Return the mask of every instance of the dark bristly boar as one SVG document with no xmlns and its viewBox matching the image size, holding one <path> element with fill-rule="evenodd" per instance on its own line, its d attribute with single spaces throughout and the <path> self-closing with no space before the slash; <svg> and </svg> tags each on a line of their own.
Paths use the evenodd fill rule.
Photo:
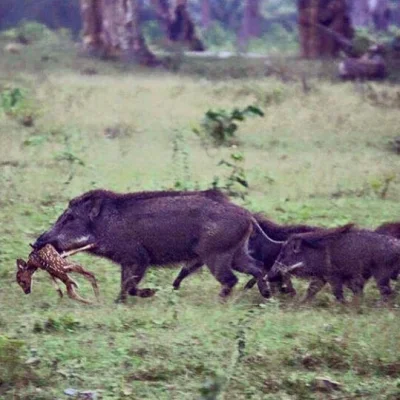
<svg viewBox="0 0 400 400">
<path fill-rule="evenodd" d="M 261 213 L 256 213 L 252 215 L 256 220 L 264 232 L 271 238 L 275 240 L 275 242 L 266 239 L 258 230 L 254 230 L 250 237 L 249 244 L 249 252 L 253 258 L 262 263 L 262 267 L 265 275 L 269 272 L 281 250 L 283 243 L 287 240 L 289 236 L 295 233 L 301 233 L 315 231 L 322 228 L 305 225 L 279 225 L 269 220 Z M 182 281 L 201 267 L 202 263 L 198 263 L 184 266 L 173 283 L 174 289 L 179 289 Z M 282 276 L 277 275 L 271 283 L 276 284 L 279 290 L 283 292 L 295 295 L 295 290 L 292 285 L 290 279 L 286 280 L 284 287 Z M 245 286 L 247 289 L 253 287 L 256 281 L 253 277 Z"/>
<path fill-rule="evenodd" d="M 337 301 L 344 301 L 343 292 L 343 285 L 348 286 L 356 296 L 362 295 L 365 280 L 372 276 L 375 280 L 384 301 L 392 292 L 390 285 L 390 278 L 392 274 L 400 270 L 400 241 L 394 238 L 366 230 L 357 229 L 351 223 L 342 227 L 309 233 L 292 235 L 282 249 L 270 273 L 272 276 L 276 273 L 290 274 L 298 277 L 312 279 L 305 300 L 310 300 L 328 282 L 331 286 Z"/>
<path fill-rule="evenodd" d="M 206 264 L 214 276 L 222 285 L 221 296 L 227 296 L 237 282 L 237 277 L 232 273 L 232 268 L 251 275 L 257 279 L 260 291 L 265 296 L 269 296 L 268 285 L 262 281 L 263 274 L 256 262 L 248 253 L 248 241 L 254 225 L 253 217 L 248 211 L 229 202 L 214 200 L 224 196 L 215 191 L 194 195 L 189 192 L 154 192 L 147 192 L 120 194 L 104 190 L 93 190 L 71 200 L 68 207 L 51 228 L 37 239 L 33 246 L 36 250 L 50 243 L 60 252 L 91 244 L 96 244 L 89 252 L 109 259 L 122 266 L 120 301 L 124 301 L 128 293 L 145 297 L 154 294 L 148 289 L 138 289 L 137 287 L 149 265 L 164 265 L 185 262 L 192 264 L 200 262 Z"/>
</svg>

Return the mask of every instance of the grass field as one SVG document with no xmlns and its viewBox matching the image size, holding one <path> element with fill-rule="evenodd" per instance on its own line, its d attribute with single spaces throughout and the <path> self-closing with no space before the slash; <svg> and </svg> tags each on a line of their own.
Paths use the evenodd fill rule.
<svg viewBox="0 0 400 400">
<path fill-rule="evenodd" d="M 254 289 L 245 293 L 241 289 L 248 278 L 243 275 L 231 299 L 222 305 L 218 299 L 219 286 L 206 269 L 184 281 L 179 293 L 170 286 L 179 268 L 149 269 L 144 286 L 159 289 L 154 299 L 130 299 L 127 305 L 113 304 L 119 288 L 119 268 L 104 260 L 82 255 L 73 257 L 98 276 L 101 292 L 101 304 L 86 307 L 66 298 L 60 301 L 44 271 L 37 272 L 32 294 L 26 297 L 15 282 L 15 258 L 28 256 L 30 243 L 57 218 L 70 198 L 93 188 L 131 191 L 177 187 L 208 188 L 217 176 L 222 184 L 229 180 L 230 169 L 217 164 L 238 151 L 244 156 L 243 167 L 249 187 L 244 200 L 234 200 L 254 211 L 263 211 L 277 222 L 301 222 L 331 226 L 353 221 L 364 227 L 374 227 L 387 220 L 400 220 L 400 158 L 388 143 L 400 134 L 399 85 L 384 83 L 369 85 L 338 82 L 327 77 L 333 66 L 299 64 L 295 61 L 278 60 L 281 67 L 302 71 L 294 79 L 284 82 L 276 76 L 264 77 L 262 61 L 183 61 L 179 74 L 161 70 L 149 71 L 116 63 L 106 63 L 75 57 L 76 50 L 65 41 L 28 46 L 21 55 L 0 52 L 0 87 L 2 94 L 0 128 L 0 399 L 65 399 L 67 388 L 94 391 L 104 399 L 400 399 L 400 296 L 388 306 L 379 305 L 379 295 L 373 283 L 368 285 L 363 306 L 357 309 L 337 305 L 327 287 L 309 307 L 299 306 L 298 299 L 276 298 L 266 301 Z M 253 103 L 264 110 L 265 118 L 249 118 L 240 125 L 234 147 L 204 148 L 193 131 L 208 109 L 243 107 Z M 306 93 L 298 76 L 306 76 L 310 90 Z M 23 126 L 22 119 L 33 115 L 33 127 Z M 90 288 L 82 281 L 80 292 L 89 298 Z M 301 296 L 307 283 L 294 281 Z M 96 76 L 81 73 L 88 68 L 96 68 Z M 321 383 L 320 376 L 339 384 Z M 9 103 L 11 93 L 19 98 Z"/>
</svg>

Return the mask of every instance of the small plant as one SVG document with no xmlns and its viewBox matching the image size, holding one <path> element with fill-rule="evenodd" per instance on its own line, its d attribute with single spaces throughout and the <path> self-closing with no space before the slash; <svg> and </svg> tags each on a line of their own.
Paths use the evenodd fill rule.
<svg viewBox="0 0 400 400">
<path fill-rule="evenodd" d="M 2 109 L 8 114 L 12 113 L 19 107 L 20 107 L 24 100 L 24 96 L 21 89 L 19 88 L 6 88 L 0 93 L 1 105 Z"/>
<path fill-rule="evenodd" d="M 26 92 L 22 89 L 18 87 L 7 87 L 0 90 L 0 110 L 3 110 L 6 115 L 10 117 L 19 121 L 23 125 L 27 127 L 33 126 L 35 117 L 37 116 L 38 112 L 37 106 L 28 98 Z"/>
<path fill-rule="evenodd" d="M 193 188 L 191 184 L 191 175 L 189 165 L 189 153 L 182 134 L 177 132 L 173 140 L 173 148 L 172 159 L 174 175 L 174 182 L 173 187 L 177 190 L 189 190 Z"/>
<path fill-rule="evenodd" d="M 68 131 L 63 133 L 64 149 L 60 152 L 54 155 L 54 160 L 61 162 L 66 162 L 68 166 L 69 175 L 67 179 L 64 183 L 67 185 L 71 182 L 74 177 L 76 173 L 76 166 L 85 167 L 85 162 L 81 158 L 77 156 L 74 150 L 72 145 L 71 140 L 74 136 L 78 136 L 80 139 L 80 132 L 73 132 L 71 135 Z"/>
<path fill-rule="evenodd" d="M 230 156 L 231 161 L 227 161 L 223 159 L 218 163 L 218 166 L 223 166 L 228 167 L 229 171 L 228 175 L 221 184 L 219 176 L 214 177 L 212 184 L 213 188 L 219 188 L 224 190 L 231 196 L 235 197 L 239 197 L 243 199 L 247 196 L 249 187 L 245 171 L 243 166 L 244 160 L 244 155 L 240 152 L 232 152 Z"/>
<path fill-rule="evenodd" d="M 25 341 L 13 339 L 0 335 L 0 388 L 4 390 L 22 384 L 26 385 L 31 380 L 35 378 L 35 376 L 29 365 L 25 365 L 24 354 Z"/>
<path fill-rule="evenodd" d="M 389 174 L 388 174 L 381 178 L 375 178 L 370 181 L 370 186 L 375 195 L 381 199 L 385 199 L 387 195 L 390 186 L 396 177 L 397 176 L 393 173 Z"/>
<path fill-rule="evenodd" d="M 264 117 L 264 112 L 256 106 L 251 105 L 241 110 L 235 107 L 233 110 L 229 111 L 223 109 L 217 110 L 209 110 L 206 112 L 202 122 L 200 128 L 194 128 L 193 131 L 205 143 L 211 141 L 213 145 L 217 146 L 228 145 L 232 144 L 232 139 L 234 139 L 238 128 L 238 122 L 242 122 L 249 116 L 257 116 Z"/>
</svg>

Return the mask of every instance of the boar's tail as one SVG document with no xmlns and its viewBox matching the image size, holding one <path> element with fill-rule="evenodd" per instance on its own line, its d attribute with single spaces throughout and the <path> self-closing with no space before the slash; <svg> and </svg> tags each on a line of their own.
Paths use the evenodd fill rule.
<svg viewBox="0 0 400 400">
<path fill-rule="evenodd" d="M 259 224 L 255 218 L 252 218 L 252 222 L 257 230 L 264 238 L 273 243 L 278 244 L 282 244 L 286 242 L 284 241 L 278 241 L 271 238 L 266 234 Z"/>
</svg>

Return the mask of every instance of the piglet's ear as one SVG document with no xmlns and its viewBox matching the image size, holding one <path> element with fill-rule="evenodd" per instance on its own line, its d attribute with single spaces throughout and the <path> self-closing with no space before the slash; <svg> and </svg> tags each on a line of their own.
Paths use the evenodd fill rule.
<svg viewBox="0 0 400 400">
<path fill-rule="evenodd" d="M 102 206 L 102 199 L 98 198 L 94 198 L 92 201 L 91 208 L 89 215 L 90 220 L 92 221 L 100 214 Z"/>
<path fill-rule="evenodd" d="M 302 239 L 298 238 L 299 239 L 294 239 L 292 242 L 292 249 L 294 253 L 300 253 L 302 244 Z"/>
</svg>

